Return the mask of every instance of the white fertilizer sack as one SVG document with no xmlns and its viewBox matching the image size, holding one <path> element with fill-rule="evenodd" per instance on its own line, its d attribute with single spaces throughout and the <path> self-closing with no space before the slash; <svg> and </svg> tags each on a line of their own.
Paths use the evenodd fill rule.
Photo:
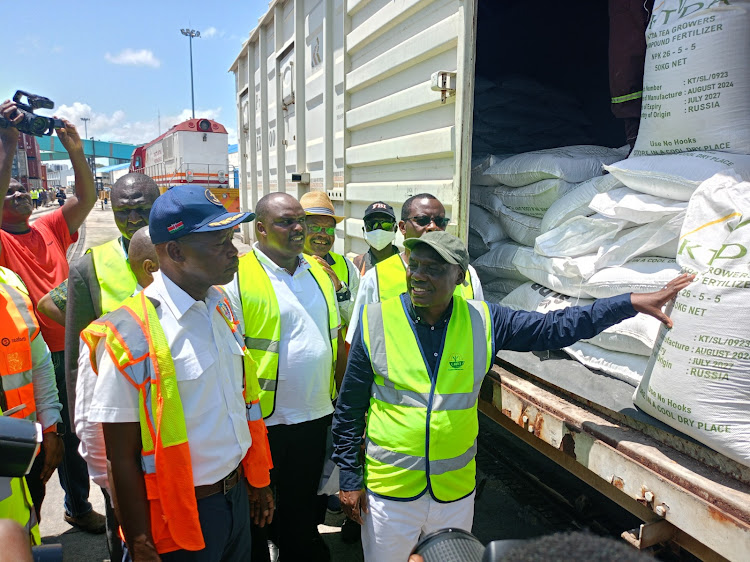
<svg viewBox="0 0 750 562">
<path fill-rule="evenodd" d="M 589 204 L 598 193 L 603 193 L 623 186 L 622 182 L 611 174 L 605 174 L 577 184 L 559 199 L 552 203 L 542 219 L 541 228 L 542 234 L 564 223 L 571 218 L 578 216 L 589 216 L 595 213 L 589 208 Z"/>
</svg>

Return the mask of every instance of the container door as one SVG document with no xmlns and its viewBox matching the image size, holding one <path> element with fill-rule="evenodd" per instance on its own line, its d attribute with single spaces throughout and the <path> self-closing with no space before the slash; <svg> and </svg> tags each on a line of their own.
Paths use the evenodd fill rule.
<svg viewBox="0 0 750 562">
<path fill-rule="evenodd" d="M 474 70 L 476 0 L 347 0 L 345 15 L 345 169 L 344 173 L 346 216 L 346 252 L 361 253 L 367 249 L 362 236 L 362 216 L 367 205 L 376 200 L 388 201 L 399 215 L 403 200 L 425 191 L 439 197 L 451 219 L 450 231 L 466 239 L 467 232 Z"/>
</svg>

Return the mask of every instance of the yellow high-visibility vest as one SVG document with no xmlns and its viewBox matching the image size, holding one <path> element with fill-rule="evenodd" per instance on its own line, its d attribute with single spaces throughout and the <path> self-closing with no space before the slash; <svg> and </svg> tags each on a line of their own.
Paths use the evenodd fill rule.
<svg viewBox="0 0 750 562">
<path fill-rule="evenodd" d="M 475 469 L 476 440 L 478 432 L 477 400 L 482 381 L 492 364 L 493 352 L 492 324 L 487 304 L 480 301 L 467 301 L 456 295 L 452 302 L 452 312 L 435 373 L 431 373 L 401 299 L 396 298 L 366 305 L 362 314 L 363 340 L 375 374 L 368 414 L 365 456 L 365 485 L 371 492 L 386 497 L 405 500 L 415 499 L 429 490 L 435 499 L 444 502 L 454 501 L 469 495 L 475 488 Z"/>
<path fill-rule="evenodd" d="M 96 277 L 100 288 L 102 315 L 117 308 L 122 302 L 133 294 L 137 287 L 137 281 L 127 259 L 123 254 L 120 239 L 118 238 L 89 249 L 92 255 Z"/>
<path fill-rule="evenodd" d="M 378 293 L 380 301 L 395 297 L 407 291 L 406 274 L 406 269 L 400 254 L 396 254 L 375 265 L 376 274 L 378 286 Z M 458 285 L 454 291 L 454 296 L 461 296 L 466 300 L 470 300 L 474 298 L 474 292 L 470 274 L 467 268 L 465 279 L 465 284 Z"/>
<path fill-rule="evenodd" d="M 257 370 L 257 376 L 260 387 L 260 401 L 264 419 L 269 417 L 275 409 L 278 380 L 279 347 L 281 336 L 281 318 L 277 298 L 270 280 L 265 270 L 252 250 L 240 258 L 238 282 L 245 326 L 245 344 Z M 332 361 L 330 385 L 330 394 L 332 401 L 336 396 L 336 385 L 334 377 L 338 345 L 338 335 L 340 328 L 337 299 L 332 281 L 323 268 L 313 260 L 309 260 L 310 271 L 325 299 L 328 311 L 330 340 L 332 351 Z"/>
</svg>

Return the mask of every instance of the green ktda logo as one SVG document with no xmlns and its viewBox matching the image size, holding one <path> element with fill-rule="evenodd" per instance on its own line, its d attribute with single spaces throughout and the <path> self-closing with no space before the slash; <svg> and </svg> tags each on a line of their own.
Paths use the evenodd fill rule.
<svg viewBox="0 0 750 562">
<path fill-rule="evenodd" d="M 465 362 L 462 356 L 458 354 L 451 354 L 449 362 L 450 366 L 454 369 L 458 369 L 462 368 Z"/>
</svg>

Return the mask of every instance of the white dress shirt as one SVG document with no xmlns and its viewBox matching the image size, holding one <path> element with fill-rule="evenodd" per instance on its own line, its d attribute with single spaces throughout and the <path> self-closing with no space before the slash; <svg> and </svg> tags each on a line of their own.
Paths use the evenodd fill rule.
<svg viewBox="0 0 750 562">
<path fill-rule="evenodd" d="M 221 291 L 210 288 L 205 301 L 196 301 L 161 272 L 157 272 L 151 285 L 144 290 L 145 295 L 162 303 L 156 310 L 173 358 L 180 396 L 185 416 L 194 482 L 195 486 L 215 483 L 225 477 L 240 464 L 251 444 L 243 393 L 243 374 L 242 351 L 224 318 L 216 308 L 222 297 Z M 101 423 L 139 422 L 138 392 L 116 368 L 108 355 L 97 350 L 98 372 L 88 413 L 88 422 Z M 141 362 L 129 368 L 138 379 L 143 380 L 146 362 Z M 79 374 L 79 380 L 90 378 Z"/>
<path fill-rule="evenodd" d="M 357 295 L 354 304 L 345 340 L 347 343 L 351 345 L 359 320 L 361 309 L 364 305 L 379 302 L 379 297 L 376 267 L 372 267 L 361 279 Z M 484 300 L 483 290 L 477 274 L 473 266 L 469 265 L 468 269 L 474 293 L 474 300 Z"/>
<path fill-rule="evenodd" d="M 332 355 L 327 304 L 321 290 L 311 272 L 309 264 L 300 253 L 300 262 L 293 275 L 277 265 L 261 251 L 256 243 L 253 249 L 258 260 L 268 275 L 277 298 L 281 320 L 278 375 L 275 408 L 273 412 L 265 421 L 267 426 L 295 424 L 318 419 L 333 412 L 330 390 Z M 225 287 L 243 332 L 246 334 L 237 275 L 234 280 Z"/>
</svg>

